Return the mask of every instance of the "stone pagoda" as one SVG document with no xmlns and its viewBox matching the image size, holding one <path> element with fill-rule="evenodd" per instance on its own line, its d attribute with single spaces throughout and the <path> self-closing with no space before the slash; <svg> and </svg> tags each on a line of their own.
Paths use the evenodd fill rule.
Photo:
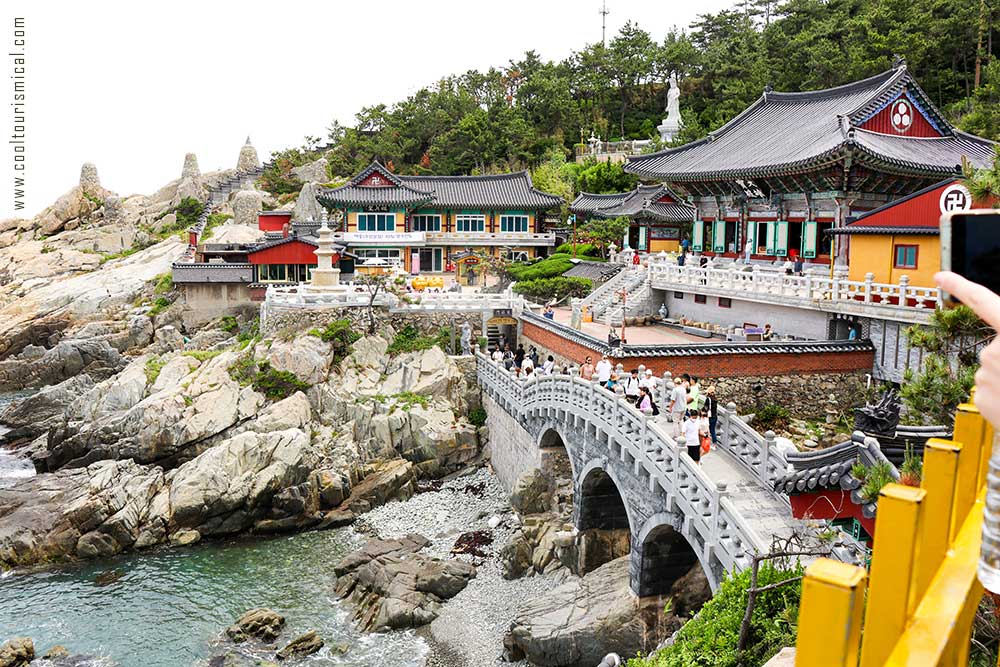
<svg viewBox="0 0 1000 667">
<path fill-rule="evenodd" d="M 334 232 L 324 222 L 317 232 L 318 241 L 315 253 L 317 257 L 317 267 L 312 270 L 311 284 L 316 287 L 331 287 L 339 285 L 340 269 L 334 267 L 334 257 L 339 263 L 340 249 L 335 244 L 333 238 Z"/>
</svg>

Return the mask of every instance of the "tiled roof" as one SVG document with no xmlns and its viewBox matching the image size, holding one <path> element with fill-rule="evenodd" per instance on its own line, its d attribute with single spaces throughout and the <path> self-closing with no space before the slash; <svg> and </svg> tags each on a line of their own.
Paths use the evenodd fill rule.
<svg viewBox="0 0 1000 667">
<path fill-rule="evenodd" d="M 196 283 L 250 283 L 252 276 L 252 265 L 245 263 L 224 263 L 220 262 L 204 263 L 186 263 L 178 262 L 172 266 L 172 281 L 177 284 Z"/>
<path fill-rule="evenodd" d="M 954 131 L 938 113 L 905 68 L 901 66 L 867 79 L 830 89 L 796 93 L 765 92 L 758 100 L 722 127 L 701 140 L 648 155 L 629 157 L 625 170 L 642 176 L 676 182 L 757 178 L 793 173 L 805 168 L 814 169 L 835 164 L 849 152 L 858 151 L 861 161 L 879 165 L 888 170 L 925 175 L 946 175 L 953 172 L 960 155 L 967 155 L 974 164 L 985 165 L 993 151 L 992 142 Z M 882 135 L 855 128 L 905 88 L 915 95 L 934 123 L 948 135 L 939 139 L 928 139 Z"/>
<path fill-rule="evenodd" d="M 581 193 L 569 207 L 575 212 L 590 213 L 597 217 L 612 218 L 624 216 L 635 218 L 645 218 L 663 222 L 688 222 L 693 220 L 695 209 L 692 205 L 686 204 L 679 196 L 664 185 L 639 185 L 637 189 L 627 193 L 608 195 L 597 195 L 589 193 Z M 674 199 L 676 203 L 661 203 L 657 201 L 665 195 Z"/>
<path fill-rule="evenodd" d="M 825 231 L 828 234 L 842 234 L 846 235 L 861 234 L 900 234 L 923 235 L 938 235 L 940 230 L 936 227 L 912 226 L 896 226 L 880 225 L 876 226 L 866 225 L 846 225 L 848 226 L 837 228 L 832 228 Z"/>
<path fill-rule="evenodd" d="M 501 210 L 511 209 L 546 210 L 559 206 L 563 201 L 561 197 L 542 192 L 534 188 L 527 171 L 495 175 L 469 176 L 405 176 L 393 174 L 376 162 L 343 186 L 331 189 L 321 189 L 318 198 L 335 205 L 363 206 L 367 205 L 417 207 L 424 205 L 432 208 L 451 209 L 471 208 Z M 391 186 L 368 186 L 360 184 L 374 171 L 378 171 L 390 181 Z"/>
</svg>

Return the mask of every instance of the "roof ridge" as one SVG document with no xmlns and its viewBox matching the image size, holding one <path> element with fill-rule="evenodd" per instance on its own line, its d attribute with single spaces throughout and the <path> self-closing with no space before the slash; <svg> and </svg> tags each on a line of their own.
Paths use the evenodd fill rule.
<svg viewBox="0 0 1000 667">
<path fill-rule="evenodd" d="M 518 177 L 527 174 L 527 170 L 522 170 L 515 172 L 508 172 L 497 174 L 458 175 L 399 175 L 398 178 L 404 181 L 412 179 L 447 180 L 448 179 L 478 179 Z"/>
<path fill-rule="evenodd" d="M 791 92 L 779 92 L 773 91 L 765 93 L 763 97 L 768 101 L 797 101 L 813 99 L 822 99 L 839 96 L 849 92 L 854 92 L 870 87 L 875 83 L 879 82 L 877 93 L 890 84 L 906 76 L 906 69 L 902 67 L 888 70 L 862 80 L 854 81 L 832 87 L 812 90 Z"/>
</svg>

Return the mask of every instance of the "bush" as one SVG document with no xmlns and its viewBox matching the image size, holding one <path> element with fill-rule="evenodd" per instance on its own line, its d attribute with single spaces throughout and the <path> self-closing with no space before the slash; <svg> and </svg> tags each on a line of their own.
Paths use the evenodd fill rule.
<svg viewBox="0 0 1000 667">
<path fill-rule="evenodd" d="M 388 355 L 397 355 L 402 353 L 426 350 L 436 345 L 446 352 L 450 353 L 451 335 L 450 327 L 441 328 L 435 336 L 421 335 L 418 329 L 411 325 L 405 325 L 396 335 L 387 349 Z"/>
<path fill-rule="evenodd" d="M 154 289 L 154 294 L 164 294 L 172 290 L 174 286 L 171 273 L 164 273 L 159 275 L 155 278 Z"/>
<path fill-rule="evenodd" d="M 204 362 L 213 358 L 221 354 L 222 350 L 189 350 L 182 353 L 182 356 L 192 357 L 200 362 Z"/>
<path fill-rule="evenodd" d="M 595 260 L 604 261 L 601 256 L 601 252 L 599 248 L 593 244 L 578 242 L 576 245 L 576 252 L 578 257 L 585 257 L 591 260 Z M 569 242 L 556 247 L 554 251 L 557 254 L 564 254 L 569 255 L 572 259 L 573 253 L 573 244 Z"/>
<path fill-rule="evenodd" d="M 520 282 L 561 276 L 566 271 L 573 267 L 571 255 L 559 254 L 552 255 L 544 259 L 529 263 L 521 262 L 511 263 L 507 270 L 512 280 Z"/>
<path fill-rule="evenodd" d="M 235 317 L 230 315 L 227 315 L 222 318 L 220 322 L 219 328 L 228 333 L 234 333 L 239 329 L 239 325 Z"/>
<path fill-rule="evenodd" d="M 256 317 L 244 326 L 237 335 L 237 341 L 244 344 L 244 346 L 257 338 L 259 334 L 259 317 Z"/>
<path fill-rule="evenodd" d="M 575 297 L 584 297 L 592 291 L 592 281 L 584 278 L 569 278 L 560 276 L 560 277 L 538 279 L 519 282 L 514 285 L 514 291 L 519 293 L 537 302 L 546 302 L 556 298 Z"/>
<path fill-rule="evenodd" d="M 167 364 L 166 360 L 159 358 L 150 358 L 145 364 L 144 369 L 147 381 L 147 385 L 151 385 L 155 383 L 162 369 Z"/>
<path fill-rule="evenodd" d="M 228 369 L 230 376 L 242 386 L 251 386 L 254 390 L 264 394 L 269 400 L 280 400 L 286 398 L 298 391 L 306 391 L 310 388 L 309 384 L 300 380 L 292 373 L 288 371 L 279 371 L 271 367 L 266 360 L 258 362 L 250 354 L 246 354 L 235 361 Z"/>
<path fill-rule="evenodd" d="M 769 404 L 761 407 L 755 414 L 753 422 L 754 429 L 762 433 L 769 430 L 774 431 L 782 430 L 787 427 L 791 417 L 789 410 L 783 406 L 775 404 Z"/>
<path fill-rule="evenodd" d="M 204 204 L 198 200 L 192 197 L 186 197 L 180 201 L 175 211 L 177 222 L 176 229 L 185 229 L 197 222 L 204 210 Z"/>
<path fill-rule="evenodd" d="M 339 362 L 349 354 L 351 346 L 362 337 L 360 333 L 354 332 L 348 319 L 339 319 L 329 323 L 322 329 L 312 329 L 308 333 L 319 338 L 325 342 L 332 343 L 335 362 Z"/>
<path fill-rule="evenodd" d="M 170 306 L 172 302 L 165 297 L 160 296 L 154 300 L 153 305 L 148 313 L 149 316 L 154 317 Z"/>
<path fill-rule="evenodd" d="M 487 414 L 485 409 L 481 407 L 477 407 L 470 410 L 468 417 L 469 423 L 477 427 L 481 427 L 485 425 L 487 418 Z"/>
<path fill-rule="evenodd" d="M 747 595 L 751 572 L 746 570 L 738 574 L 730 574 L 722 583 L 720 588 L 695 617 L 681 628 L 674 643 L 645 658 L 634 658 L 627 663 L 628 667 L 721 667 L 760 667 L 783 647 L 795 645 L 796 631 L 795 627 L 802 585 L 797 582 L 759 593 L 751 620 L 751 639 L 748 651 L 738 661 L 736 649 L 742 619 L 746 609 Z M 802 575 L 803 570 L 800 565 L 790 569 L 782 569 L 765 562 L 758 571 L 758 588 Z"/>
<path fill-rule="evenodd" d="M 890 464 L 885 462 L 881 462 L 867 468 L 864 482 L 860 489 L 860 494 L 866 503 L 876 502 L 881 490 L 885 485 L 893 482 Z"/>
</svg>

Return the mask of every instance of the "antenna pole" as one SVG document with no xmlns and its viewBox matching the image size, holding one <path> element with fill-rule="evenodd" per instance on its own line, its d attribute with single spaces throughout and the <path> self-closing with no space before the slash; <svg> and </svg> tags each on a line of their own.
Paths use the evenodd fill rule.
<svg viewBox="0 0 1000 667">
<path fill-rule="evenodd" d="M 606 7 L 606 0 L 602 0 L 602 7 L 599 12 L 602 16 L 602 46 L 606 45 L 606 17 L 609 12 Z"/>
</svg>

